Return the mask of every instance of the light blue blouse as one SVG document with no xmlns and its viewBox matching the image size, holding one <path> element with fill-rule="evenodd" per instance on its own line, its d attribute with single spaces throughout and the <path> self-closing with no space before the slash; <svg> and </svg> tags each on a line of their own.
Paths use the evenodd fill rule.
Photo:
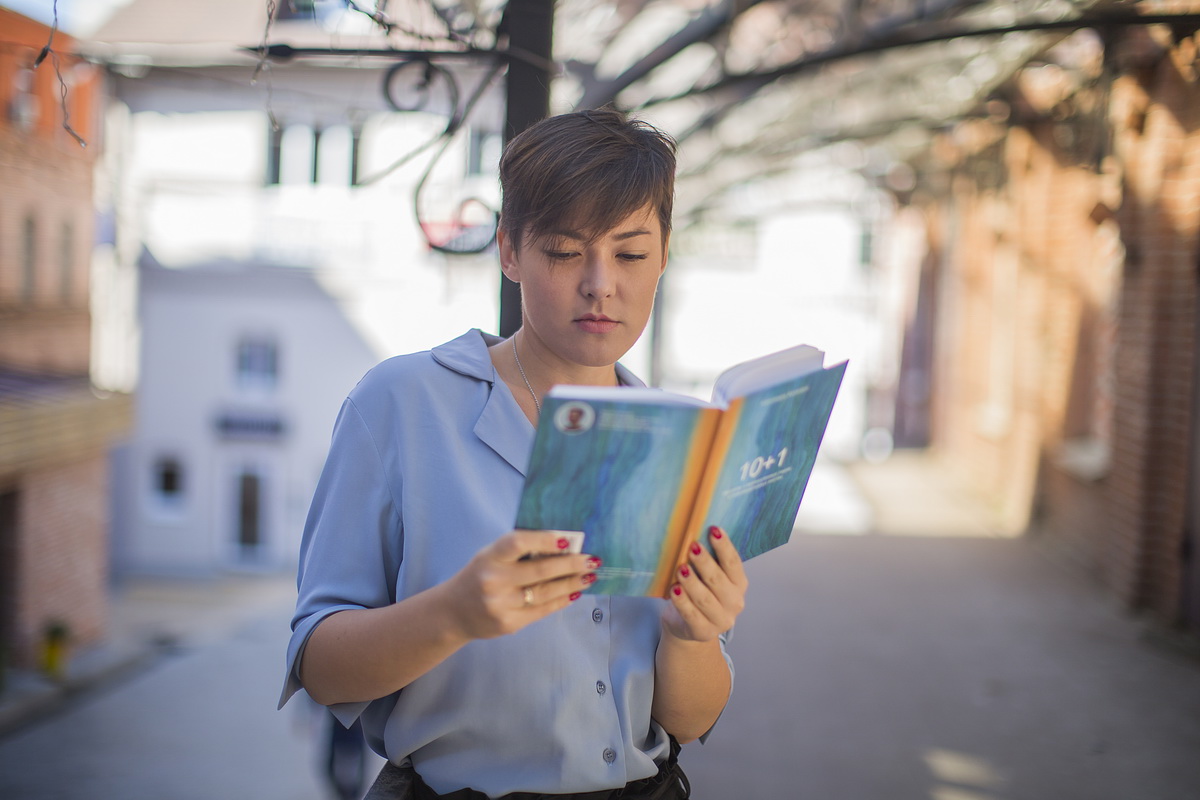
<svg viewBox="0 0 1200 800">
<path fill-rule="evenodd" d="M 307 638 L 322 619 L 340 610 L 384 606 L 443 582 L 460 570 L 479 550 L 512 528 L 535 430 L 494 368 L 486 346 L 500 340 L 474 330 L 433 350 L 389 359 L 371 370 L 351 392 L 338 416 L 327 461 L 314 496 L 301 545 L 297 603 L 281 705 L 301 687 L 296 669 Z M 371 749 L 399 764 L 407 757 L 434 791 L 445 793 L 467 786 L 497 797 L 513 791 L 552 793 L 583 792 L 616 787 L 652 775 L 668 752 L 668 736 L 650 716 L 661 599 L 585 595 L 568 608 L 508 636 L 473 642 L 397 693 L 372 702 L 336 705 L 331 711 L 347 726 L 359 716 Z M 619 364 L 617 373 L 623 384 L 642 384 Z"/>
</svg>

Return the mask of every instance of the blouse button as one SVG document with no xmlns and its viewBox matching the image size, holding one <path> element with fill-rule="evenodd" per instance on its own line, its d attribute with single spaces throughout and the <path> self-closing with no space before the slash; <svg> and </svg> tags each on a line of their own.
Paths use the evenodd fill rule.
<svg viewBox="0 0 1200 800">
<path fill-rule="evenodd" d="M 607 687 L 603 681 L 596 681 L 596 690 L 598 694 L 603 695 L 606 693 Z"/>
<path fill-rule="evenodd" d="M 600 623 L 603 619 L 604 615 L 602 610 L 599 608 L 595 608 L 592 613 L 592 618 L 595 623 Z"/>
<path fill-rule="evenodd" d="M 603 752 L 603 757 L 606 763 L 610 765 L 614 763 L 616 759 L 616 752 L 610 748 L 606 748 Z"/>
</svg>

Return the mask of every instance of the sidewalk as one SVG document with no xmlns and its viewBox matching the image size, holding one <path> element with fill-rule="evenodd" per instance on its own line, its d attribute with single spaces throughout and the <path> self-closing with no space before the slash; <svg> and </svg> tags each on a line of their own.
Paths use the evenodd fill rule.
<svg viewBox="0 0 1200 800">
<path fill-rule="evenodd" d="M 775 554 L 749 562 L 750 596 L 730 646 L 738 674 L 730 704 L 705 746 L 686 746 L 681 760 L 692 779 L 694 800 L 843 798 L 859 800 L 1175 800 L 1197 796 L 1200 779 L 1200 659 L 1186 646 L 1171 645 L 1143 620 L 1124 611 L 1102 588 L 1035 538 L 1006 536 L 982 503 L 931 457 L 901 451 L 883 464 L 826 465 L 809 484 L 796 536 Z"/>
<path fill-rule="evenodd" d="M 877 464 L 858 462 L 845 465 L 820 462 L 811 479 L 797 521 L 797 530 L 807 533 L 931 537 L 1000 537 L 1000 527 L 980 500 L 932 456 L 924 451 L 896 451 L 887 461 Z"/>
<path fill-rule="evenodd" d="M 775 553 L 748 563 L 752 591 L 730 647 L 738 671 L 732 700 L 707 743 L 687 745 L 681 758 L 694 784 L 693 800 L 843 798 L 853 800 L 1175 800 L 1196 795 L 1200 772 L 1200 659 L 1185 647 L 1170 647 L 1141 620 L 1125 612 L 1087 577 L 1056 561 L 1033 539 L 1000 535 L 982 505 L 935 462 L 924 454 L 898 453 L 882 465 L 823 463 L 813 475 L 792 541 Z M 142 751 L 152 749 L 166 703 L 193 702 L 166 712 L 201 717 L 214 696 L 233 696 L 233 689 L 199 688 L 204 675 L 222 674 L 242 688 L 238 699 L 275 725 L 289 721 L 273 709 L 282 644 L 259 647 L 253 681 L 246 677 L 239 643 L 264 641 L 264 627 L 283 638 L 294 597 L 293 577 L 245 575 L 202 581 L 137 580 L 125 583 L 113 598 L 111 641 L 73 660 L 65 687 L 54 686 L 33 675 L 16 675 L 0 704 L 0 732 L 28 728 L 5 742 L 24 759 L 34 744 L 16 740 L 31 732 L 55 754 L 65 733 L 31 724 L 84 697 L 110 699 L 107 721 L 142 706 Z M 274 761 L 250 752 L 242 786 L 271 773 L 267 761 L 294 771 L 301 761 L 284 748 Z M 141 764 L 123 786 L 152 787 Z M 145 683 L 158 694 L 121 695 Z M 172 677 L 195 692 L 162 688 Z M 275 728 L 246 726 L 264 740 Z M 112 761 L 113 748 L 133 746 L 119 742 L 96 758 Z M 203 784 L 195 796 L 225 796 Z M 207 770 L 209 751 L 193 746 Z M 158 659 L 182 651 L 197 658 Z M 180 776 L 160 776 L 165 787 Z"/>
<path fill-rule="evenodd" d="M 10 670 L 4 694 L 0 694 L 0 738 L 63 707 L 78 695 L 133 674 L 166 654 L 211 643 L 274 608 L 289 609 L 295 601 L 295 577 L 290 574 L 266 575 L 247 573 L 188 579 L 130 578 L 115 588 L 111 596 L 109 634 L 105 642 L 76 653 L 70 661 L 63 682 L 57 683 L 36 671 Z"/>
<path fill-rule="evenodd" d="M 138 581 L 126 584 L 114 608 L 114 629 L 119 632 L 104 650 L 123 665 L 118 672 L 95 676 L 96 684 L 81 677 L 73 692 L 62 694 L 55 705 L 32 708 L 21 727 L 0 738 L 0 798 L 59 800 L 70 797 L 120 798 L 124 800 L 209 800 L 213 798 L 256 798 L 260 800 L 330 800 L 327 747 L 334 720 L 327 712 L 301 697 L 282 711 L 276 709 L 293 600 L 289 579 L 263 575 L 177 582 Z"/>
</svg>

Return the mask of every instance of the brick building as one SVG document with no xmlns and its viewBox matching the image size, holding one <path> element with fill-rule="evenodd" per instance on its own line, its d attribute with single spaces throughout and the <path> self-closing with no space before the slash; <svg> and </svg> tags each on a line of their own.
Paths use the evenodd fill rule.
<svg viewBox="0 0 1200 800">
<path fill-rule="evenodd" d="M 1200 397 L 1196 387 L 1200 314 L 1200 39 L 1194 26 L 1128 25 L 1073 33 L 1015 73 L 985 104 L 979 117 L 957 123 L 937 136 L 921 159 L 918 186 L 905 200 L 927 246 L 923 259 L 910 265 L 920 284 L 903 370 L 933 374 L 921 402 L 897 405 L 897 430 L 928 431 L 928 442 L 987 495 L 1007 529 L 1037 534 L 1080 562 L 1132 610 L 1145 611 L 1160 622 L 1200 630 L 1200 572 L 1191 556 L 1200 537 Z M 1198 2 L 1139 3 L 1145 13 L 1200 13 Z"/>
<path fill-rule="evenodd" d="M 50 38 L 49 27 L 0 8 L 0 28 L 5 32 L 0 50 L 0 105 L 7 111 L 0 120 L 0 344 L 0 649 L 11 664 L 31 666 L 48 625 L 64 624 L 73 646 L 97 642 L 105 633 L 108 584 L 108 452 L 111 442 L 129 427 L 129 397 L 97 393 L 88 377 L 91 358 L 90 270 L 93 235 L 93 168 L 99 147 L 102 73 L 74 55 L 71 37 L 55 32 L 52 52 L 35 69 L 35 61 Z M 82 148 L 71 131 L 88 143 Z"/>
</svg>

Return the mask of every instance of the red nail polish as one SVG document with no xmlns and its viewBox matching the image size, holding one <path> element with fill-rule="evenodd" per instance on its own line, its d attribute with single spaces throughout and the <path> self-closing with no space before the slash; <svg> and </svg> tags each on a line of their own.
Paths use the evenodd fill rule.
<svg viewBox="0 0 1200 800">
<path fill-rule="evenodd" d="M 720 529 L 713 525 L 710 529 L 710 534 L 713 539 L 719 539 L 723 538 L 723 534 Z"/>
<path fill-rule="evenodd" d="M 585 585 L 589 585 L 593 583 L 597 580 L 597 575 L 590 573 L 583 576 L 582 581 Z"/>
<path fill-rule="evenodd" d="M 673 593 L 677 596 L 683 595 L 682 594 L 683 590 L 681 586 L 676 585 L 673 589 Z"/>
<path fill-rule="evenodd" d="M 680 575 L 686 578 L 690 575 L 690 571 L 689 567 L 685 564 L 680 567 Z"/>
<path fill-rule="evenodd" d="M 693 543 L 691 546 L 691 551 L 693 555 L 698 555 L 702 552 L 702 547 L 697 543 Z"/>
<path fill-rule="evenodd" d="M 573 602 L 577 600 L 582 596 L 581 592 L 576 591 L 569 596 L 569 602 Z"/>
<path fill-rule="evenodd" d="M 556 543 L 559 550 L 566 549 L 570 546 L 569 541 L 565 538 L 559 538 Z"/>
<path fill-rule="evenodd" d="M 596 569 L 601 566 L 602 560 L 596 557 L 592 557 L 587 560 L 586 564 L 587 568 L 592 570 Z"/>
</svg>

